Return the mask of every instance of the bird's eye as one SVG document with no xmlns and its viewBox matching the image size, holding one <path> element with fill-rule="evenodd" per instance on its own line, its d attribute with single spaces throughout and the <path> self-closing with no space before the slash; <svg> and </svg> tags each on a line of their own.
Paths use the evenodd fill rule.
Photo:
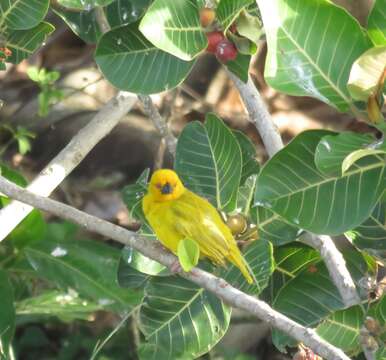
<svg viewBox="0 0 386 360">
<path fill-rule="evenodd" d="M 162 187 L 163 186 L 159 183 L 158 182 L 155 186 L 157 187 L 155 188 L 161 189 Z"/>
</svg>

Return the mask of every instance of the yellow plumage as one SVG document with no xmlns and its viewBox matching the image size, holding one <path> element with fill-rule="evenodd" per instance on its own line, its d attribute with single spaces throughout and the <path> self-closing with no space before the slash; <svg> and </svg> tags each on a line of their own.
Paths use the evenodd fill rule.
<svg viewBox="0 0 386 360">
<path fill-rule="evenodd" d="M 238 267 L 248 282 L 252 283 L 253 281 L 244 259 L 239 250 L 229 228 L 225 225 L 216 209 L 206 200 L 185 188 L 175 171 L 164 169 L 154 172 L 149 185 L 148 192 L 143 199 L 143 210 L 146 217 L 161 243 L 176 255 L 179 241 L 189 237 L 198 244 L 201 256 L 207 257 L 216 264 L 224 266 L 226 259 Z"/>
</svg>

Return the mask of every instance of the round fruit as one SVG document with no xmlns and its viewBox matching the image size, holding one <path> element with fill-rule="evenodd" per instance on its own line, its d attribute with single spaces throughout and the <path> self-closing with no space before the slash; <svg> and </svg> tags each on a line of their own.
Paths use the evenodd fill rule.
<svg viewBox="0 0 386 360">
<path fill-rule="evenodd" d="M 219 60 L 224 63 L 229 62 L 227 61 L 235 60 L 237 56 L 238 52 L 236 47 L 232 42 L 227 39 L 224 39 L 218 43 L 216 50 L 216 55 Z"/>
<path fill-rule="evenodd" d="M 212 24 L 215 19 L 215 15 L 216 15 L 214 10 L 210 8 L 202 8 L 200 11 L 200 20 L 201 26 L 205 28 Z"/>
<path fill-rule="evenodd" d="M 246 220 L 245 219 L 242 215 L 238 214 L 236 214 L 228 217 L 226 223 L 227 225 L 230 229 L 233 235 L 237 235 L 242 233 L 246 230 L 247 224 Z"/>
<path fill-rule="evenodd" d="M 206 34 L 208 41 L 207 51 L 212 53 L 216 53 L 216 50 L 218 45 L 221 41 L 225 39 L 225 37 L 223 33 L 219 31 L 215 31 Z"/>
</svg>

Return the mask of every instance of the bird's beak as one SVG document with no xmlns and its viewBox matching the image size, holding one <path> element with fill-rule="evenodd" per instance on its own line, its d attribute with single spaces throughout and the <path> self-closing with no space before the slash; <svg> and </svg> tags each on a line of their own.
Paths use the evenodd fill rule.
<svg viewBox="0 0 386 360">
<path fill-rule="evenodd" d="M 172 186 L 168 183 L 166 183 L 162 186 L 161 191 L 162 195 L 171 194 L 173 190 Z"/>
</svg>

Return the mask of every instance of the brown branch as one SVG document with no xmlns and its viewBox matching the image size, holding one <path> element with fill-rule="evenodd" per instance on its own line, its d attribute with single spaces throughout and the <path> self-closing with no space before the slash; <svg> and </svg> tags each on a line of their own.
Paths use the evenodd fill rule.
<svg viewBox="0 0 386 360">
<path fill-rule="evenodd" d="M 268 304 L 242 292 L 229 284 L 224 280 L 195 267 L 190 273 L 181 272 L 180 275 L 213 293 L 220 299 L 232 306 L 246 311 L 254 315 L 306 345 L 316 353 L 328 360 L 350 360 L 342 351 L 323 340 L 314 330 L 306 328 L 271 308 Z M 10 197 L 26 203 L 37 208 L 51 213 L 59 217 L 73 222 L 91 231 L 102 235 L 138 250 L 144 255 L 170 268 L 177 259 L 174 255 L 162 248 L 158 242 L 149 240 L 121 227 L 87 214 L 65 204 L 39 196 L 19 187 L 0 176 L 0 191 Z"/>
</svg>

